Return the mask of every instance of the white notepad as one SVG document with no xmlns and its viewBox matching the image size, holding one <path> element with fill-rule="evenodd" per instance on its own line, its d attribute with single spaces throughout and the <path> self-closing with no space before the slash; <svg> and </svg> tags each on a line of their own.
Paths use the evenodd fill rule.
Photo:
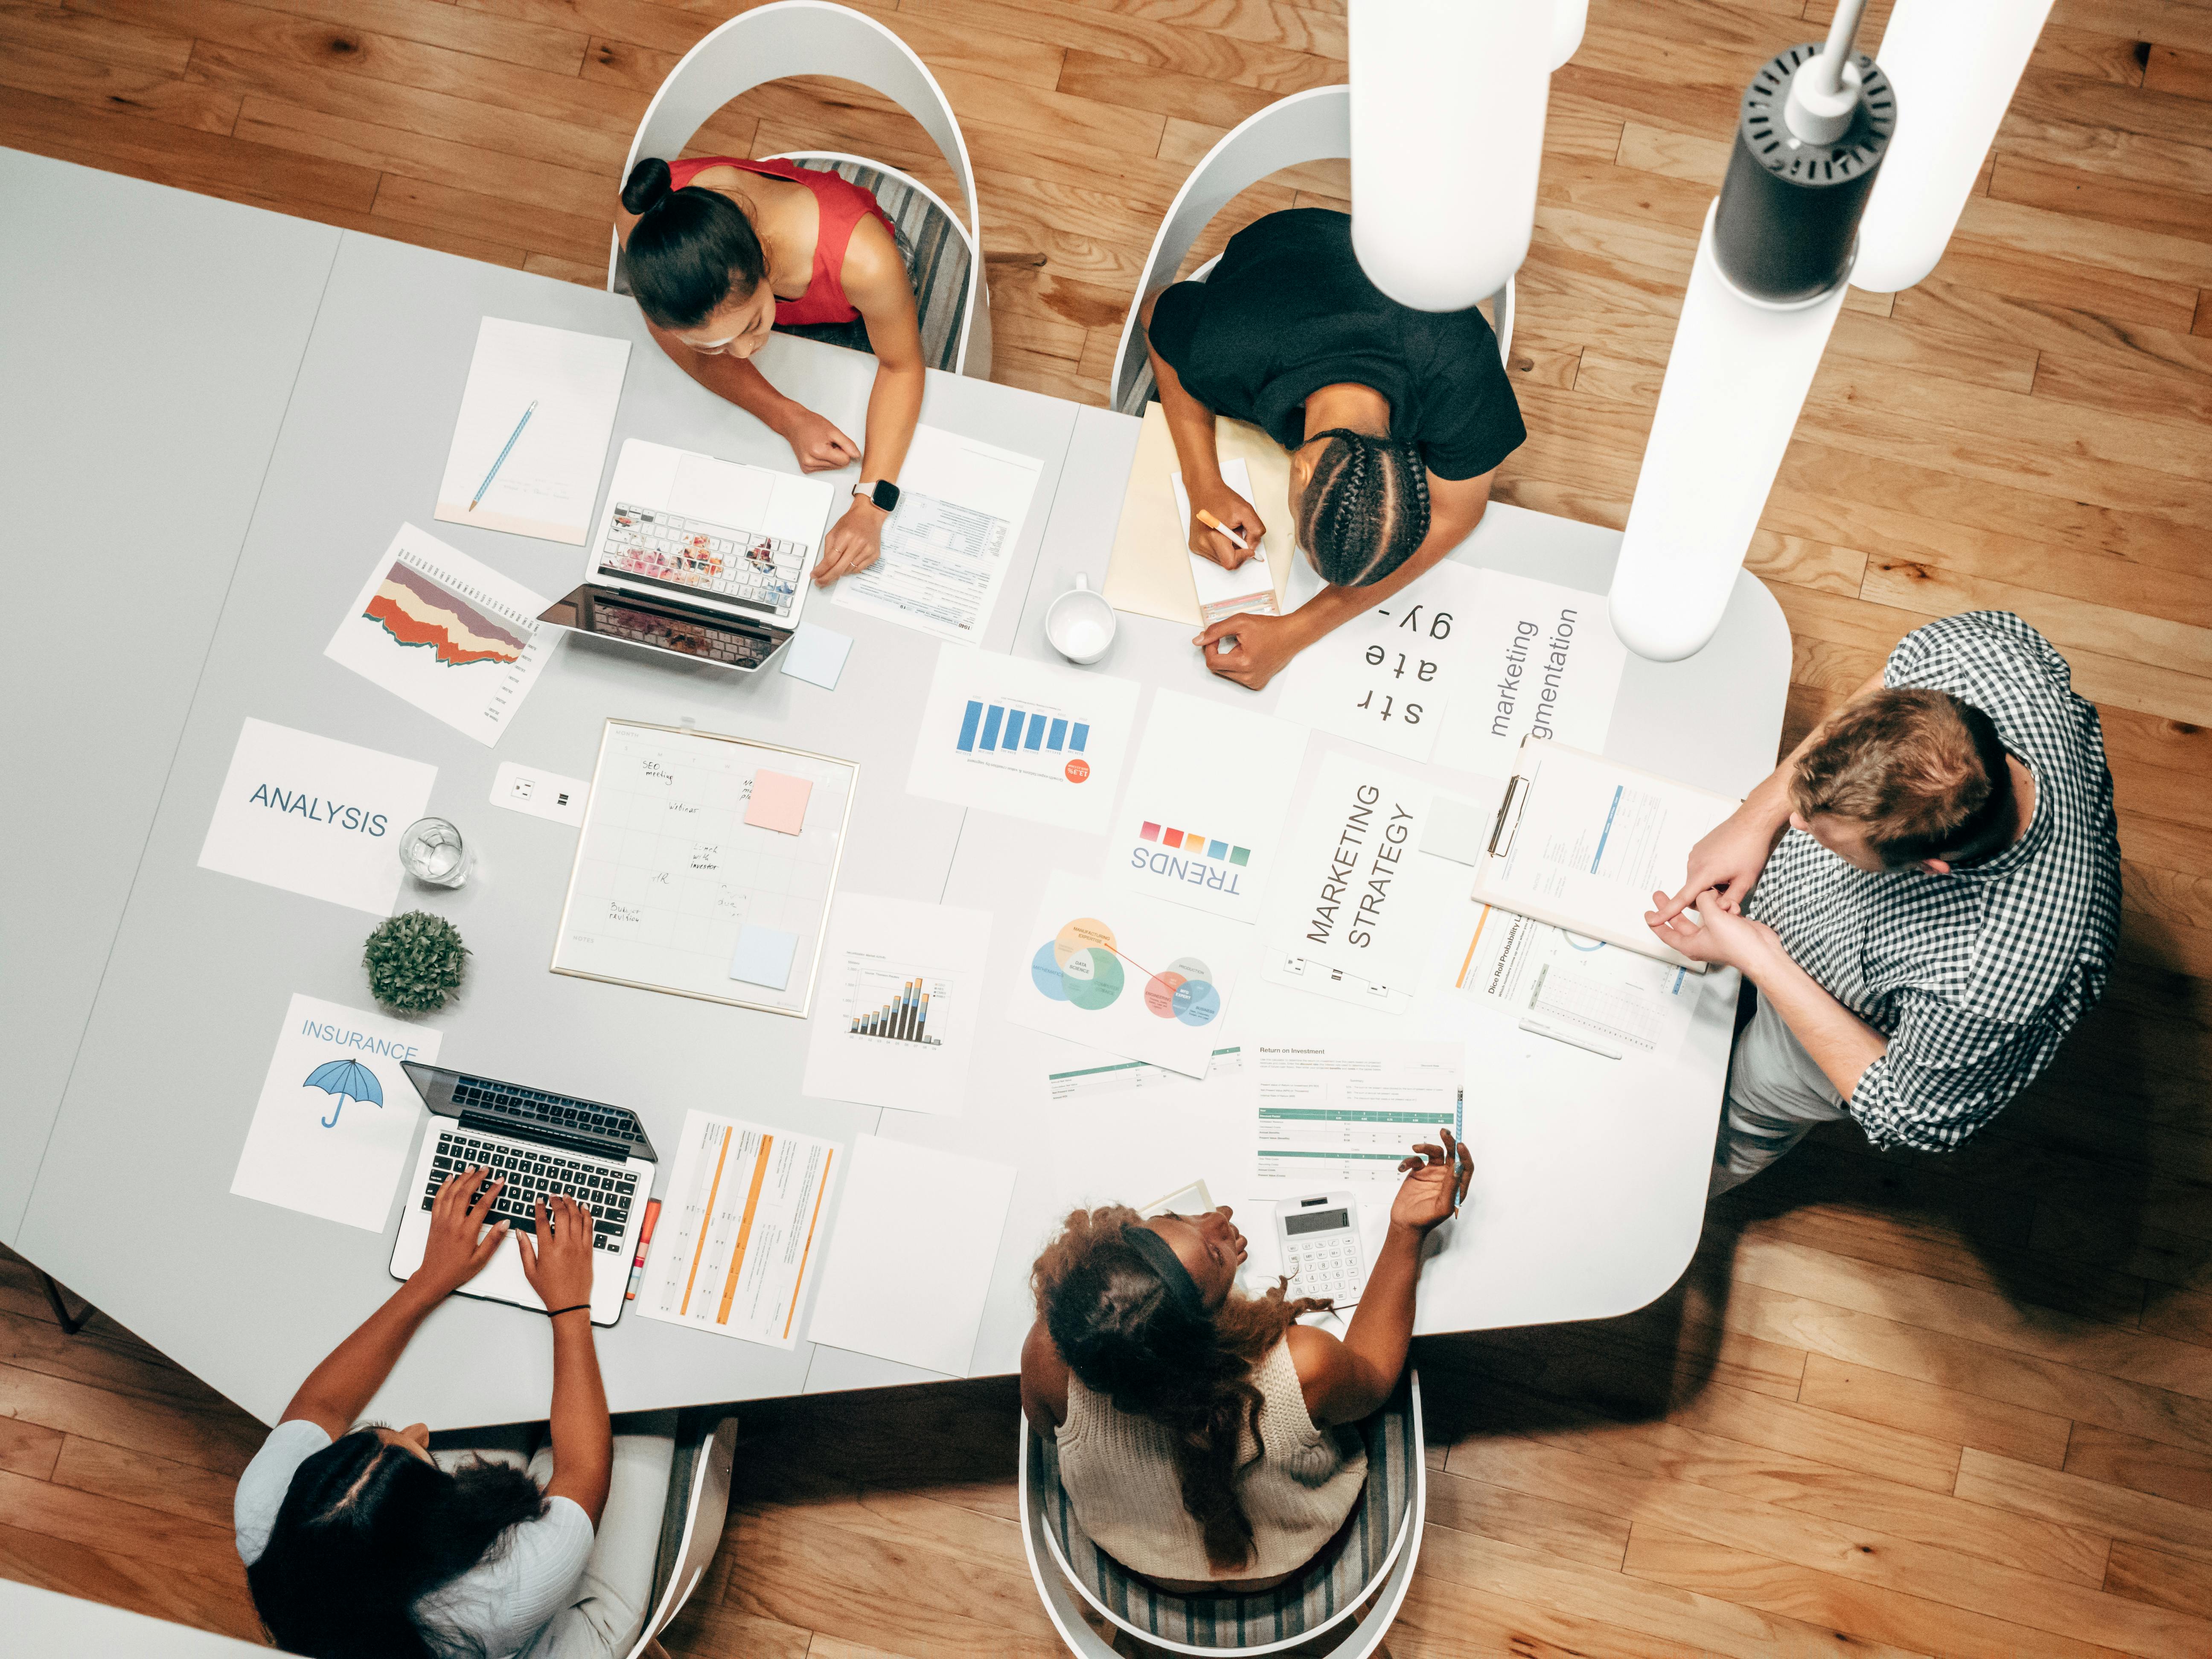
<svg viewBox="0 0 2212 1659">
<path fill-rule="evenodd" d="M 620 398 L 630 342 L 498 318 L 483 318 L 434 509 L 435 519 L 580 545 L 586 538 Z"/>
<path fill-rule="evenodd" d="M 1479 901 L 1697 971 L 1705 969 L 1662 943 L 1643 921 L 1655 891 L 1674 892 L 1683 882 L 1692 847 L 1736 808 L 1737 800 L 1667 780 L 1554 742 L 1528 739 L 1502 801 L 1485 858 L 1478 866 L 1473 896 Z"/>
<path fill-rule="evenodd" d="M 873 1135 L 857 1138 L 809 1334 L 810 1340 L 951 1376 L 968 1375 L 1018 1170 L 1008 1166 Z"/>
</svg>

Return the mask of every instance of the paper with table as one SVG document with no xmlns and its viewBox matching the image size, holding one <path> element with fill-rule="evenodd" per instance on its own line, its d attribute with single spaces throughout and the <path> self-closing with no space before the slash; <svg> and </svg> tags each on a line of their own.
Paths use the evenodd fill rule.
<svg viewBox="0 0 2212 1659">
<path fill-rule="evenodd" d="M 941 645 L 906 784 L 910 793 L 1094 834 L 1104 832 L 1127 760 L 1139 691 L 1137 682 L 1024 658 L 953 647 Z"/>
<path fill-rule="evenodd" d="M 808 1335 L 811 1340 L 951 1376 L 967 1376 L 1018 1172 L 1013 1167 L 866 1133 L 856 1139 Z"/>
<path fill-rule="evenodd" d="M 1737 800 L 1667 780 L 1555 742 L 1530 739 L 1504 794 L 1487 858 L 1477 867 L 1473 895 L 1478 900 L 1703 974 L 1705 968 L 1660 942 L 1643 921 L 1656 890 L 1672 893 L 1682 882 L 1693 844 L 1735 810 Z"/>
<path fill-rule="evenodd" d="M 859 769 L 851 763 L 693 730 L 608 720 L 554 947 L 553 971 L 804 1017 L 808 1009 Z"/>
<path fill-rule="evenodd" d="M 831 600 L 840 607 L 888 619 L 942 638 L 981 644 L 988 629 L 1042 475 L 1042 460 L 925 424 L 917 427 L 901 471 L 900 503 L 882 528 L 880 557 L 866 570 L 838 580 Z"/>
<path fill-rule="evenodd" d="M 1199 597 L 1194 583 L 1188 509 L 1180 509 L 1171 481 L 1179 465 L 1161 406 L 1152 403 L 1146 410 L 1102 592 L 1115 610 L 1202 626 Z M 1250 486 L 1243 493 L 1267 526 L 1262 540 L 1279 610 L 1293 563 L 1303 559 L 1294 549 L 1288 500 L 1289 457 L 1270 436 L 1257 427 L 1218 416 L 1215 446 L 1224 472 L 1241 461 Z"/>
<path fill-rule="evenodd" d="M 1282 870 L 1271 886 L 1263 931 L 1262 977 L 1273 981 L 1399 1014 L 1410 1008 L 1437 921 L 1464 896 L 1466 869 L 1418 850 L 1438 796 L 1431 785 L 1364 751 L 1326 755 L 1295 827 L 1285 842 Z"/>
<path fill-rule="evenodd" d="M 1477 902 L 1467 907 L 1467 941 L 1454 981 L 1455 988 L 1515 1019 L 1521 1029 L 1613 1058 L 1668 1059 L 1678 1051 L 1694 1016 L 1706 979 L 1675 965 Z"/>
<path fill-rule="evenodd" d="M 1267 556 L 1264 538 L 1259 550 L 1232 570 L 1199 553 L 1186 550 L 1202 624 L 1208 625 L 1226 617 L 1242 613 L 1269 616 L 1279 614 L 1273 568 Z M 1241 456 L 1223 460 L 1220 469 L 1227 486 L 1249 501 L 1252 490 L 1248 462 Z M 1192 509 L 1182 472 L 1171 474 L 1170 483 L 1178 521 L 1188 527 L 1192 523 Z"/>
<path fill-rule="evenodd" d="M 1267 886 L 1283 861 L 1292 799 L 1309 738 L 1305 728 L 1218 700 L 1164 689 L 1156 692 L 1125 791 L 1113 818 L 1103 874 L 1114 885 L 1165 898 L 1236 921 L 1257 921 Z"/>
<path fill-rule="evenodd" d="M 434 518 L 580 546 L 586 537 L 619 403 L 630 342 L 500 318 L 482 319 L 434 510 Z"/>
<path fill-rule="evenodd" d="M 440 1048 L 440 1031 L 297 994 L 292 994 L 229 1189 L 232 1194 L 380 1234 L 389 1218 L 395 1188 L 405 1173 L 421 1109 L 419 1097 L 402 1068 L 406 1061 L 434 1065 Z"/>
<path fill-rule="evenodd" d="M 835 1142 L 692 1109 L 686 1117 L 635 1307 L 641 1317 L 788 1350 L 795 1346 L 797 1316 L 817 1253 L 820 1219 L 841 1149 Z"/>
<path fill-rule="evenodd" d="M 547 603 L 543 598 L 410 524 L 404 524 L 378 558 L 324 653 L 488 747 L 496 742 L 550 658 L 554 638 L 537 619 Z"/>
<path fill-rule="evenodd" d="M 424 814 L 438 769 L 434 766 L 249 717 L 243 723 L 198 860 L 199 866 L 385 916 L 390 914 L 404 877 L 395 850 L 402 831 Z"/>
<path fill-rule="evenodd" d="M 1458 1042 L 1248 1042 L 1252 1109 L 1253 1180 L 1290 1182 L 1299 1191 L 1318 1191 L 1344 1185 L 1396 1182 L 1398 1165 L 1417 1141 L 1434 1144 L 1442 1127 L 1461 1135 L 1464 1119 L 1464 1046 Z"/>
<path fill-rule="evenodd" d="M 811 1024 L 803 1091 L 806 1095 L 933 1114 L 960 1114 L 973 1051 L 993 924 L 990 912 L 847 892 L 838 896 L 830 918 L 824 956 L 823 1004 Z"/>
<path fill-rule="evenodd" d="M 1605 596 L 1447 559 L 1385 603 L 1316 642 L 1285 671 L 1278 714 L 1420 762 L 1501 779 L 1511 767 L 1522 738 L 1532 733 L 1597 750 L 1604 745 L 1626 654 L 1610 625 Z"/>
</svg>

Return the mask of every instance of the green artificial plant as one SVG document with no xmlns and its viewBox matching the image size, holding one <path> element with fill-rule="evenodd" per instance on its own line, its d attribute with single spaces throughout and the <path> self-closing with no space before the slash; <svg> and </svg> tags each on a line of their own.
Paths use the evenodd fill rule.
<svg viewBox="0 0 2212 1659">
<path fill-rule="evenodd" d="M 420 910 L 395 915 L 381 924 L 367 938 L 363 958 L 372 994 L 378 1003 L 400 1012 L 422 1013 L 438 1011 L 460 983 L 468 951 L 454 927 L 442 917 Z"/>
</svg>

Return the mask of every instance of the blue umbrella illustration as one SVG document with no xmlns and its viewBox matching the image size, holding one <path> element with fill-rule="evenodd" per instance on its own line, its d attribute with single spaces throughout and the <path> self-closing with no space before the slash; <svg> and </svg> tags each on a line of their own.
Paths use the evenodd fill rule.
<svg viewBox="0 0 2212 1659">
<path fill-rule="evenodd" d="M 326 1062 L 316 1067 L 304 1081 L 302 1087 L 318 1087 L 337 1098 L 330 1116 L 321 1121 L 323 1127 L 334 1127 L 346 1098 L 375 1103 L 380 1108 L 383 1103 L 381 1087 L 374 1072 L 356 1061 L 349 1059 Z"/>
</svg>

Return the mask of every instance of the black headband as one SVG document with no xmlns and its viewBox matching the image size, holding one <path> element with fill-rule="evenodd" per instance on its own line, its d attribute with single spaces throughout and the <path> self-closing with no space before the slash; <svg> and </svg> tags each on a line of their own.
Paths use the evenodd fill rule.
<svg viewBox="0 0 2212 1659">
<path fill-rule="evenodd" d="M 1170 1246 L 1157 1232 L 1140 1223 L 1125 1227 L 1122 1238 L 1152 1267 L 1161 1279 L 1170 1301 L 1192 1317 L 1200 1319 L 1207 1317 L 1204 1299 L 1194 1279 Z"/>
</svg>

